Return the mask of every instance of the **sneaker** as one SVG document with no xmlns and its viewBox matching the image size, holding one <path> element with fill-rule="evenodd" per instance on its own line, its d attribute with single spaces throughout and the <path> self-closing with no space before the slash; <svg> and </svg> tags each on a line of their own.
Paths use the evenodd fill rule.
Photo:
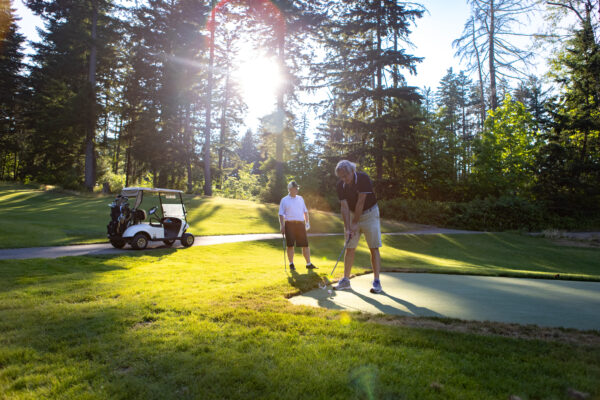
<svg viewBox="0 0 600 400">
<path fill-rule="evenodd" d="M 350 280 L 347 278 L 342 278 L 338 283 L 337 285 L 332 288 L 335 290 L 351 290 Z"/>
<path fill-rule="evenodd" d="M 306 269 L 310 270 L 318 268 L 313 264 L 311 263 L 306 265 Z"/>
<path fill-rule="evenodd" d="M 290 265 L 289 263 L 289 268 L 291 271 L 295 271 L 295 266 L 292 262 Z"/>
<path fill-rule="evenodd" d="M 370 290 L 371 293 L 381 293 L 382 291 L 380 280 L 376 279 L 378 280 L 374 280 L 373 283 L 372 287 Z"/>
</svg>

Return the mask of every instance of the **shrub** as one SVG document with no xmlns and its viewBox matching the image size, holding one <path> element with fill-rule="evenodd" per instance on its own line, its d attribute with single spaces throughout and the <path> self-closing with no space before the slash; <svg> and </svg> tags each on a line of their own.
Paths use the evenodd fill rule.
<svg viewBox="0 0 600 400">
<path fill-rule="evenodd" d="M 590 229 L 597 228 L 600 224 L 600 215 L 586 216 L 582 215 L 578 218 L 559 216 L 547 210 L 543 204 L 537 204 L 515 196 L 505 196 L 497 198 L 476 199 L 472 201 L 463 203 L 440 202 L 415 199 L 391 199 L 379 201 L 382 217 L 404 221 L 445 227 L 474 230 L 500 231 L 515 230 L 540 231 L 546 229 Z"/>
</svg>

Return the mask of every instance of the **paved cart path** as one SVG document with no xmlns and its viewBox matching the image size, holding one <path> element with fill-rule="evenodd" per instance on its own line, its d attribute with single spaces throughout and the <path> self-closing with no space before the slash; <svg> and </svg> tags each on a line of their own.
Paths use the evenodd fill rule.
<svg viewBox="0 0 600 400">
<path fill-rule="evenodd" d="M 69 256 L 96 255 L 126 253 L 138 250 L 131 249 L 127 244 L 124 249 L 116 249 L 108 243 L 99 243 L 95 244 L 71 245 L 64 246 L 44 247 L 9 249 L 0 249 L 0 260 L 5 259 L 55 258 Z M 264 240 L 278 239 L 282 238 L 280 233 L 266 233 L 262 234 L 249 234 L 229 235 L 207 236 L 196 236 L 194 246 L 203 246 L 238 242 Z M 426 234 L 475 234 L 483 232 L 433 228 L 427 229 L 393 233 L 383 233 L 387 235 Z M 168 248 L 161 242 L 150 242 L 147 250 L 163 248 Z M 331 236 L 342 235 L 338 233 L 318 233 L 316 234 L 309 234 L 310 237 L 323 236 Z M 182 248 L 178 240 L 172 248 Z"/>
<path fill-rule="evenodd" d="M 409 316 L 445 317 L 465 320 L 490 321 L 524 324 L 534 324 L 546 327 L 561 327 L 585 330 L 600 330 L 600 282 L 592 282 L 455 275 L 420 273 L 381 273 L 381 281 L 384 292 L 380 294 L 370 294 L 372 274 L 362 275 L 351 279 L 352 291 L 330 291 L 331 285 L 325 289 L 316 289 L 290 299 L 293 304 L 372 313 L 380 313 Z"/>
</svg>

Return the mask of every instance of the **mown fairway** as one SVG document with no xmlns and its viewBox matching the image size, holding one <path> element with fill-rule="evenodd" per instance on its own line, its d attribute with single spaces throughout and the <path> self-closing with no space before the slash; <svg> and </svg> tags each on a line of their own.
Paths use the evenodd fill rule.
<svg viewBox="0 0 600 400">
<path fill-rule="evenodd" d="M 112 202 L 114 196 L 73 195 L 54 191 L 47 191 L 21 185 L 12 185 L 0 183 L 0 248 L 47 246 L 86 243 L 107 242 L 106 227 L 110 219 L 108 204 Z M 185 195 L 190 231 L 196 235 L 216 235 L 279 232 L 278 205 L 239 200 Z M 335 214 L 311 210 L 311 232 L 343 232 L 341 219 Z M 386 221 L 382 225 L 383 231 L 394 232 L 410 229 L 412 225 Z"/>
<path fill-rule="evenodd" d="M 0 399 L 280 399 L 284 398 L 387 399 L 506 399 L 513 394 L 525 399 L 566 399 L 569 388 L 600 395 L 600 340 L 583 344 L 490 336 L 406 327 L 393 323 L 401 318 L 374 319 L 365 315 L 293 306 L 284 297 L 316 286 L 322 277 L 299 268 L 299 273 L 288 277 L 283 270 L 280 240 L 189 248 L 139 252 L 122 256 L 74 257 L 51 260 L 0 261 Z M 556 272 L 600 281 L 600 250 L 557 247 L 545 240 L 505 234 L 501 235 L 463 236 L 387 237 L 382 252 L 385 269 L 406 268 L 475 273 L 480 264 L 482 273 L 515 275 Z M 313 257 L 321 275 L 330 271 L 343 244 L 340 236 L 312 239 Z M 362 246 L 358 252 L 356 273 L 367 272 L 368 250 Z M 558 252 L 566 252 L 563 259 L 557 257 Z"/>
</svg>

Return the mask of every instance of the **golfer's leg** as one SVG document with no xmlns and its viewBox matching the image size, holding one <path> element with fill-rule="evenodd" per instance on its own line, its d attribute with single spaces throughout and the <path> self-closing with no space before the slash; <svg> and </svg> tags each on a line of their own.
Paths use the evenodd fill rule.
<svg viewBox="0 0 600 400">
<path fill-rule="evenodd" d="M 380 255 L 379 248 L 372 248 L 370 249 L 371 255 L 371 263 L 375 280 L 378 280 L 381 267 L 381 260 Z"/>
<path fill-rule="evenodd" d="M 306 247 L 302 247 L 302 252 L 305 259 L 306 260 L 306 264 L 309 265 L 311 263 L 310 258 L 310 249 L 307 245 Z"/>
<path fill-rule="evenodd" d="M 356 249 L 354 248 L 346 248 L 346 250 L 344 260 L 344 277 L 349 279 L 350 275 Z"/>
<path fill-rule="evenodd" d="M 287 249 L 287 254 L 290 265 L 291 264 L 293 263 L 294 255 L 294 248 L 293 246 L 291 247 L 288 246 Z"/>
</svg>

